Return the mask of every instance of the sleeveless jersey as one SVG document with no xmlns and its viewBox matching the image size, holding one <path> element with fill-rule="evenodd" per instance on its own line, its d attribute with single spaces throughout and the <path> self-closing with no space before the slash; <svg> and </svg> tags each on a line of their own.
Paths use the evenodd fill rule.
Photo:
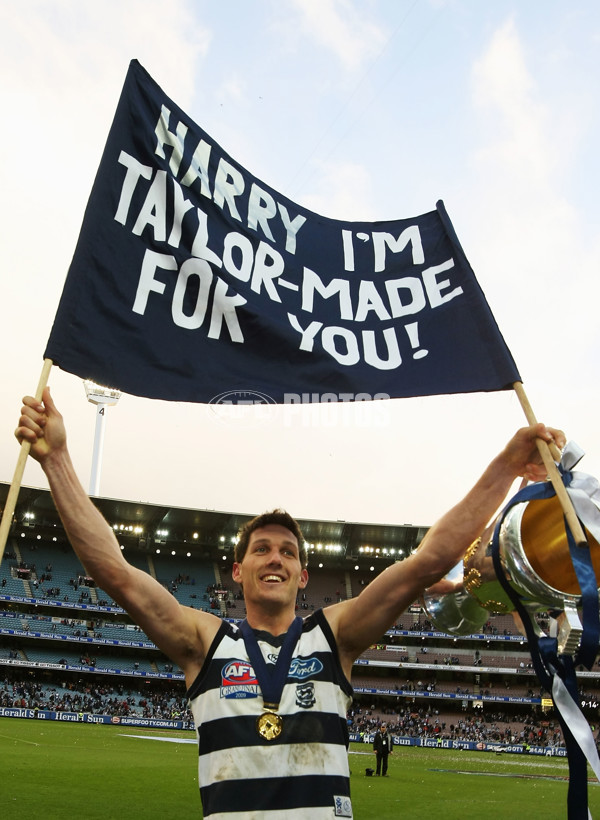
<svg viewBox="0 0 600 820">
<path fill-rule="evenodd" d="M 199 786 L 205 820 L 322 820 L 338 817 L 352 818 L 349 784 L 347 710 L 352 700 L 352 689 L 341 668 L 334 636 L 322 610 L 317 610 L 303 621 L 302 633 L 295 648 L 279 708 L 283 721 L 282 734 L 269 742 L 258 733 L 256 722 L 263 710 L 263 700 L 258 682 L 246 651 L 241 629 L 223 620 L 197 679 L 187 692 L 199 741 Z M 254 631 L 268 666 L 275 661 L 285 635 L 274 637 L 266 632 Z"/>
</svg>

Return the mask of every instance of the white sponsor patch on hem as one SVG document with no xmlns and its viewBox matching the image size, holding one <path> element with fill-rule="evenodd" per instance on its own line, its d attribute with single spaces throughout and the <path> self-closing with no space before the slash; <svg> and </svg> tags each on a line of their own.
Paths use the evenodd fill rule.
<svg viewBox="0 0 600 820">
<path fill-rule="evenodd" d="M 336 817 L 342 817 L 351 818 L 353 817 L 351 800 L 348 796 L 334 796 L 334 808 Z"/>
</svg>

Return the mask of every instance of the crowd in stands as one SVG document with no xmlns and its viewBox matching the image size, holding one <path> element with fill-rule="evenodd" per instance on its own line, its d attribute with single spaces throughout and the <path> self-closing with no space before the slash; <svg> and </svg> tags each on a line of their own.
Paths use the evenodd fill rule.
<svg viewBox="0 0 600 820">
<path fill-rule="evenodd" d="M 7 677 L 0 684 L 0 706 L 32 709 L 105 715 L 131 716 L 136 715 L 143 718 L 155 718 L 191 721 L 191 714 L 188 710 L 185 696 L 181 693 L 173 694 L 173 684 L 163 689 L 154 687 L 150 692 L 119 685 L 74 682 L 62 682 L 58 685 Z"/>
<path fill-rule="evenodd" d="M 386 723 L 391 734 L 404 737 L 484 742 L 521 743 L 555 746 L 564 746 L 559 726 L 552 720 L 546 720 L 535 713 L 528 714 L 520 723 L 512 720 L 503 712 L 477 715 L 441 715 L 437 709 L 412 708 L 384 709 L 377 710 L 373 704 L 369 709 L 355 703 L 348 714 L 348 727 L 350 732 L 368 736 L 377 731 L 381 723 Z M 150 691 L 106 683 L 62 682 L 58 685 L 7 677 L 0 684 L 0 706 L 116 716 L 181 720 L 190 727 L 192 718 L 183 692 L 173 693 L 173 685 L 156 686 Z"/>
<path fill-rule="evenodd" d="M 564 746 L 562 735 L 557 722 L 535 709 L 519 718 L 503 712 L 448 713 L 442 715 L 437 708 L 396 705 L 394 708 L 383 706 L 380 700 L 378 708 L 373 704 L 368 707 L 355 702 L 348 713 L 348 727 L 350 732 L 369 737 L 384 722 L 392 735 L 412 738 L 552 746 Z M 181 720 L 191 728 L 192 721 L 182 685 L 153 683 L 152 687 L 133 688 L 119 683 L 104 682 L 62 681 L 56 684 L 20 678 L 16 670 L 7 670 L 5 679 L 0 682 L 0 707 L 10 707 L 127 717 L 136 716 L 149 719 Z"/>
<path fill-rule="evenodd" d="M 363 708 L 358 705 L 352 708 L 348 715 L 349 730 L 367 737 L 376 731 L 382 723 L 386 724 L 389 732 L 393 735 L 415 738 L 514 744 L 524 744 L 550 746 L 565 746 L 559 724 L 533 712 L 518 721 L 512 719 L 505 713 L 462 715 L 458 714 L 441 716 L 438 710 L 430 708 L 387 710 L 377 711 L 374 705 L 369 708 Z"/>
</svg>

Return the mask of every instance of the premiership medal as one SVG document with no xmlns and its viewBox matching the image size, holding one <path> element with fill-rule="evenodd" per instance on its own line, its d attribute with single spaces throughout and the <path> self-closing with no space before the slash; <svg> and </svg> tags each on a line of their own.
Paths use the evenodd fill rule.
<svg viewBox="0 0 600 820">
<path fill-rule="evenodd" d="M 275 740 L 283 733 L 283 717 L 278 714 L 278 710 L 294 650 L 302 630 L 302 621 L 301 617 L 296 617 L 286 634 L 275 665 L 267 665 L 258 644 L 257 638 L 252 629 L 246 620 L 241 624 L 241 630 L 245 646 L 262 693 L 263 699 L 263 713 L 256 719 L 256 728 L 259 735 L 268 742 Z"/>
<path fill-rule="evenodd" d="M 279 714 L 269 711 L 264 711 L 257 719 L 256 724 L 258 732 L 265 740 L 270 741 L 275 739 L 281 734 L 283 726 L 283 719 Z"/>
</svg>

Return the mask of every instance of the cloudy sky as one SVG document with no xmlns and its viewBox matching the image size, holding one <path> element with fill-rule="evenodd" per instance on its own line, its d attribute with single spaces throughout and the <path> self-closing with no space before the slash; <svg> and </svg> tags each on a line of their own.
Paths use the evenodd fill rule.
<svg viewBox="0 0 600 820">
<path fill-rule="evenodd" d="M 579 468 L 600 477 L 599 385 L 600 206 L 598 202 L 600 126 L 600 5 L 594 0 L 337 0 L 143 0 L 1 0 L 0 9 L 1 156 L 0 171 L 0 337 L 4 354 L 0 414 L 0 480 L 11 481 L 19 450 L 12 436 L 23 394 L 35 392 L 45 348 L 86 203 L 130 59 L 136 57 L 170 96 L 248 171 L 303 206 L 332 218 L 363 220 L 403 218 L 430 211 L 442 198 L 520 372 L 537 418 L 561 427 L 588 452 Z M 282 407 L 268 418 L 221 419 L 203 406 L 151 401 L 126 395 L 107 415 L 100 488 L 101 496 L 248 513 L 282 505 L 299 517 L 429 525 L 462 495 L 525 417 L 511 393 L 395 400 L 378 407 L 307 408 L 290 416 Z M 96 416 L 80 380 L 54 368 L 49 384 L 66 419 L 73 458 L 85 486 L 89 485 Z M 24 484 L 46 486 L 38 465 L 28 465 Z"/>
</svg>

